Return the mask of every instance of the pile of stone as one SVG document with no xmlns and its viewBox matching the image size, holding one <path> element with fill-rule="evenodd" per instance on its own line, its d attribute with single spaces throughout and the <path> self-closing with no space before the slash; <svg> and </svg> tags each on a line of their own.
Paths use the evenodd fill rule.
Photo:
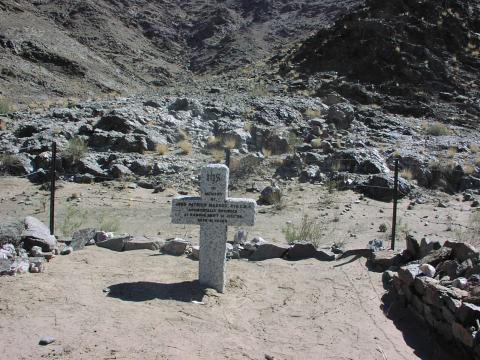
<svg viewBox="0 0 480 360">
<path fill-rule="evenodd" d="M 69 249 L 60 249 L 55 236 L 50 235 L 49 229 L 39 220 L 28 215 L 22 222 L 16 222 L 0 225 L 0 245 L 2 246 L 0 250 L 0 275 L 12 275 L 26 273 L 26 272 L 37 273 L 43 272 L 45 267 L 45 262 L 49 261 L 60 253 L 65 254 L 70 253 Z"/>
<path fill-rule="evenodd" d="M 51 235 L 48 227 L 35 217 L 29 216 L 22 221 L 0 224 L 0 275 L 13 275 L 27 273 L 39 273 L 44 272 L 46 263 L 58 255 L 68 255 L 89 245 L 94 245 L 114 251 L 149 250 L 159 250 L 164 243 L 156 238 L 150 238 L 139 236 L 132 236 L 128 234 L 117 234 L 99 231 L 93 228 L 78 230 L 73 234 L 71 239 L 60 242 L 55 236 Z"/>
<path fill-rule="evenodd" d="M 317 259 L 323 261 L 335 261 L 338 256 L 329 249 L 317 249 L 311 242 L 299 241 L 291 245 L 285 244 L 274 244 L 268 243 L 262 238 L 257 236 L 250 240 L 247 240 L 247 232 L 243 230 L 239 230 L 234 236 L 234 240 L 227 243 L 226 250 L 226 259 L 246 259 L 250 261 L 261 261 L 278 258 L 294 261 L 306 259 Z M 178 238 L 168 239 L 162 247 L 160 251 L 164 254 L 176 256 L 186 255 L 195 260 L 199 259 L 200 250 L 199 246 L 192 246 L 190 241 Z"/>
<path fill-rule="evenodd" d="M 466 243 L 446 241 L 442 246 L 437 242 L 430 242 L 424 238 L 420 243 L 412 237 L 407 237 L 407 251 L 414 260 L 399 268 L 396 272 L 388 271 L 384 272 L 384 280 L 397 299 L 406 305 L 416 317 L 427 324 L 447 341 L 454 343 L 464 350 L 470 358 L 480 359 L 480 263 L 479 252 L 472 246 Z"/>
</svg>

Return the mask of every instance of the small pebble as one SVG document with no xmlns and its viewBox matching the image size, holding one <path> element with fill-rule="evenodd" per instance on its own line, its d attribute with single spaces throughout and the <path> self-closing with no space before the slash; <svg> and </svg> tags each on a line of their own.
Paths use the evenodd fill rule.
<svg viewBox="0 0 480 360">
<path fill-rule="evenodd" d="M 73 252 L 73 248 L 70 246 L 65 247 L 63 250 L 62 250 L 60 254 L 63 255 L 67 255 Z"/>
<path fill-rule="evenodd" d="M 39 342 L 39 345 L 45 346 L 50 344 L 54 342 L 56 340 L 52 337 L 48 336 L 44 337 L 42 337 Z"/>
</svg>

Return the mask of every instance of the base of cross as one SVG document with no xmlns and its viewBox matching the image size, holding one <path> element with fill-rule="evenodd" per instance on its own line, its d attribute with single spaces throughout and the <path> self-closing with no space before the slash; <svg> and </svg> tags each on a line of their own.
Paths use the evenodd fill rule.
<svg viewBox="0 0 480 360">
<path fill-rule="evenodd" d="M 211 164 L 202 168 L 201 172 L 200 197 L 178 197 L 172 201 L 172 223 L 181 224 L 193 224 L 200 225 L 199 281 L 204 286 L 212 288 L 220 292 L 224 292 L 225 282 L 226 246 L 228 225 L 254 225 L 256 216 L 256 203 L 254 199 L 228 198 L 228 190 L 229 170 L 225 165 Z"/>
<path fill-rule="evenodd" d="M 226 260 L 227 226 L 222 224 L 209 224 L 201 227 L 200 232 L 199 268 L 199 283 L 206 287 L 214 289 L 220 293 L 224 292 L 226 277 L 225 269 L 226 267 Z M 223 258 L 223 262 L 219 260 Z"/>
</svg>

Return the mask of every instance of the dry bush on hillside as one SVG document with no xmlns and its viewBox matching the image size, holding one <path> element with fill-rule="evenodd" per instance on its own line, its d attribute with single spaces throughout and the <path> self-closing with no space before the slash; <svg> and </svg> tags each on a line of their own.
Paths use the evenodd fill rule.
<svg viewBox="0 0 480 360">
<path fill-rule="evenodd" d="M 414 177 L 412 170 L 409 168 L 405 168 L 400 172 L 400 176 L 405 179 L 410 180 L 412 180 Z"/>
<path fill-rule="evenodd" d="M 314 149 L 318 149 L 321 148 L 322 144 L 322 139 L 320 138 L 314 138 L 316 139 L 311 140 L 311 145 Z"/>
<path fill-rule="evenodd" d="M 219 149 L 212 149 L 211 152 L 213 159 L 216 163 L 221 163 L 225 158 L 225 153 L 223 150 Z"/>
<path fill-rule="evenodd" d="M 181 149 L 181 153 L 184 155 L 187 155 L 191 153 L 193 148 L 191 143 L 190 142 L 186 140 L 182 140 L 177 144 L 180 149 Z"/>
<path fill-rule="evenodd" d="M 73 138 L 69 140 L 66 148 L 64 152 L 65 157 L 69 158 L 73 163 L 75 163 L 81 159 L 88 152 L 88 148 L 85 142 L 82 138 L 78 137 L 73 137 Z"/>
<path fill-rule="evenodd" d="M 444 124 L 439 122 L 435 122 L 431 124 L 429 124 L 424 126 L 424 130 L 427 135 L 438 136 L 444 136 L 449 135 L 453 132 Z"/>
<path fill-rule="evenodd" d="M 2 99 L 0 99 L 0 114 L 7 114 L 10 110 L 10 105 L 6 100 Z"/>
<path fill-rule="evenodd" d="M 156 152 L 160 155 L 166 155 L 169 151 L 168 145 L 166 144 L 157 144 L 156 147 Z"/>
</svg>

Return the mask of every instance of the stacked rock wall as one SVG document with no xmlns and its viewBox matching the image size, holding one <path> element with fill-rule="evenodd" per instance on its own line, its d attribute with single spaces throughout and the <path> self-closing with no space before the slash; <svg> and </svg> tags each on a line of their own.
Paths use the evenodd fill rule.
<svg viewBox="0 0 480 360">
<path fill-rule="evenodd" d="M 400 267 L 397 272 L 388 271 L 384 272 L 384 279 L 397 299 L 402 302 L 417 318 L 424 322 L 447 341 L 455 344 L 464 351 L 466 358 L 480 359 L 480 305 L 480 274 L 479 253 L 471 246 L 467 244 L 447 241 L 444 245 L 436 250 L 432 247 L 420 260 L 418 258 L 420 251 L 412 255 L 417 259 L 404 266 Z M 413 249 L 416 248 L 410 243 L 408 248 Z M 416 243 L 413 238 L 406 241 Z M 420 246 L 416 249 L 420 250 Z"/>
</svg>

